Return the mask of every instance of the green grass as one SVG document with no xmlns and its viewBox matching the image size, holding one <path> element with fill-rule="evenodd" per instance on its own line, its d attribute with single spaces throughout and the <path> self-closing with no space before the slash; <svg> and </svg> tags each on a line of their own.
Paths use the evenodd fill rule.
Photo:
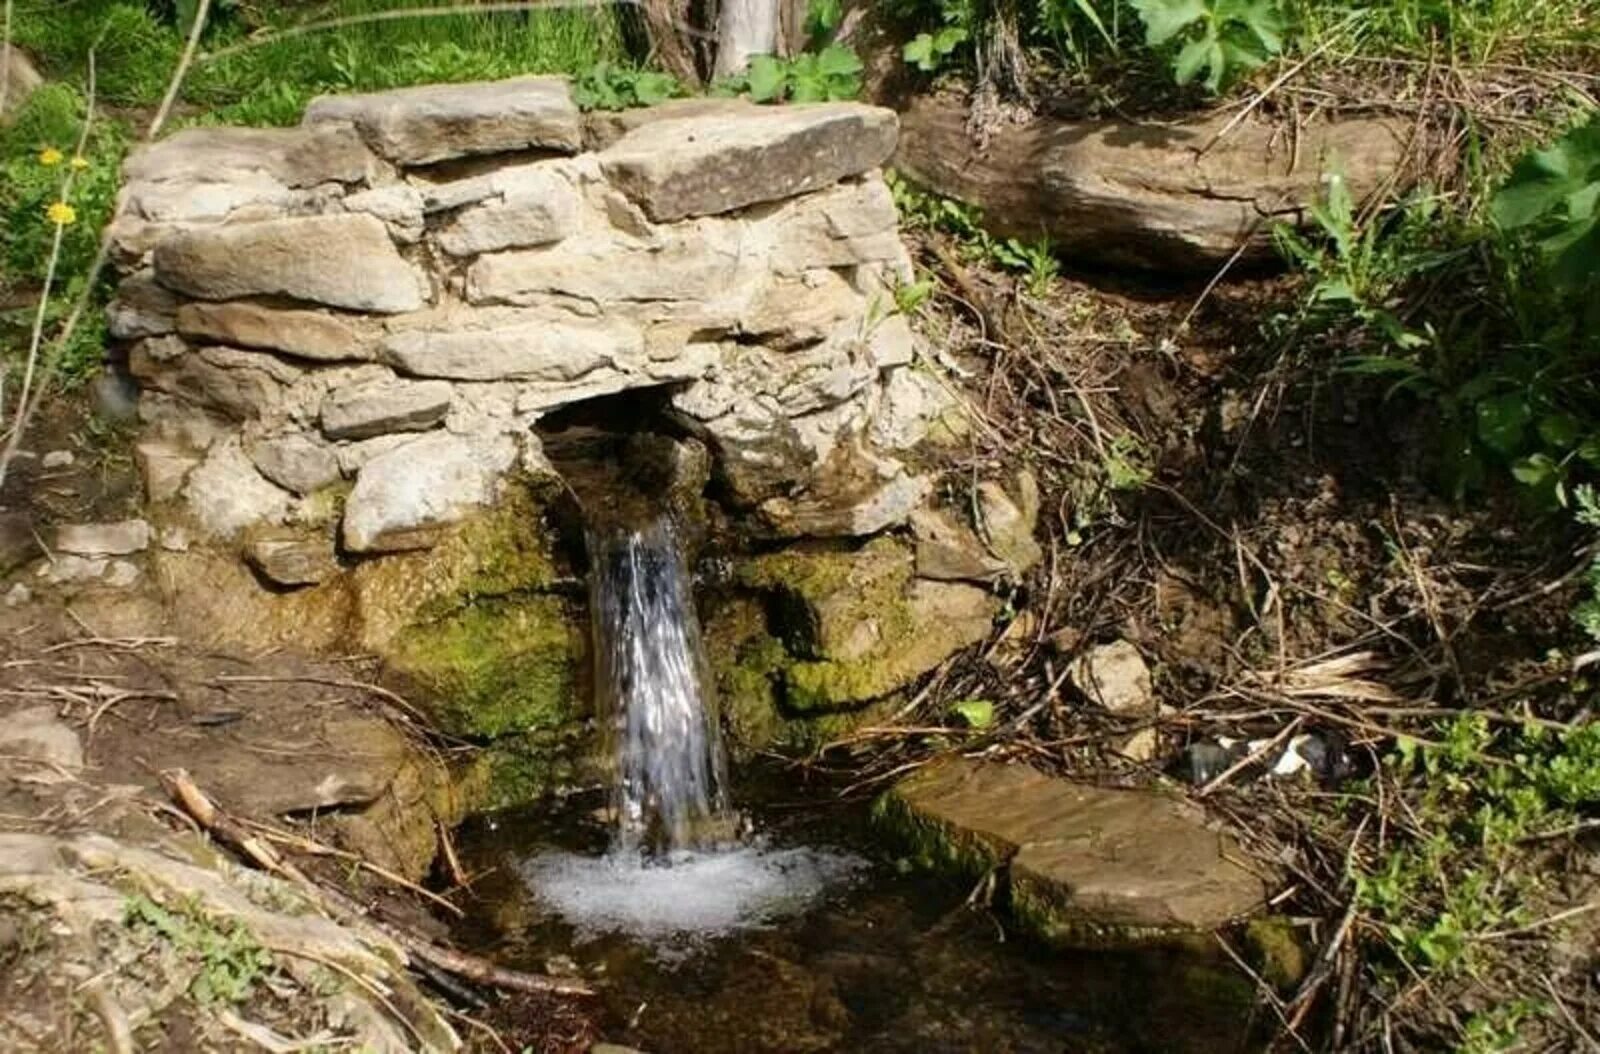
<svg viewBox="0 0 1600 1054">
<path fill-rule="evenodd" d="M 602 61 L 621 61 L 624 44 L 614 15 L 606 8 L 527 13 L 469 14 L 363 23 L 286 38 L 210 59 L 205 56 L 299 22 L 361 15 L 418 5 L 374 0 L 345 0 L 312 10 L 298 4 L 275 8 L 223 6 L 203 37 L 201 57 L 188 78 L 180 101 L 196 111 L 189 118 L 220 123 L 285 124 L 297 121 L 306 101 L 320 93 L 378 90 L 424 83 L 498 78 L 529 73 L 576 73 Z M 84 0 L 55 8 L 39 5 L 17 12 L 16 41 L 41 57 L 50 76 L 80 84 L 86 79 L 88 53 L 95 48 L 98 91 L 101 100 L 117 106 L 151 106 L 159 101 L 184 40 L 177 20 L 127 0 Z"/>
</svg>

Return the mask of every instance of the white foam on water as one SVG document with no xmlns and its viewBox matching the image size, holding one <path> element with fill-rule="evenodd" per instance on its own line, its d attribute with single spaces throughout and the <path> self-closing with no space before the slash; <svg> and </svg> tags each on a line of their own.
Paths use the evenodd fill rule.
<svg viewBox="0 0 1600 1054">
<path fill-rule="evenodd" d="M 612 852 L 598 858 L 553 849 L 523 862 L 520 875 L 536 897 L 587 937 L 616 932 L 662 945 L 683 938 L 705 938 L 762 926 L 803 911 L 831 887 L 844 883 L 867 867 L 865 860 L 849 854 L 806 848 L 779 849 L 747 846 L 713 851 L 688 851 L 671 854 L 670 863 L 643 860 L 637 853 Z"/>
</svg>

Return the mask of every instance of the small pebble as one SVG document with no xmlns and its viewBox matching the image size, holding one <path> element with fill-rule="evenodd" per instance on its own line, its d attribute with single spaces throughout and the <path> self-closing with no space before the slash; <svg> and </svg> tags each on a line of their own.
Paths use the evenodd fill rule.
<svg viewBox="0 0 1600 1054">
<path fill-rule="evenodd" d="M 17 607 L 27 603 L 32 599 L 32 593 L 26 584 L 19 582 L 14 584 L 5 595 L 4 601 L 7 607 Z"/>
<path fill-rule="evenodd" d="M 116 588 L 124 588 L 133 584 L 139 577 L 141 573 L 139 566 L 125 560 L 114 560 L 104 577 L 106 584 Z"/>
<path fill-rule="evenodd" d="M 191 543 L 189 534 L 183 527 L 173 526 L 163 530 L 160 536 L 160 544 L 163 549 L 174 552 L 187 552 Z"/>
<path fill-rule="evenodd" d="M 71 451 L 62 449 L 49 451 L 41 458 L 41 466 L 46 469 L 56 469 L 71 466 L 75 461 L 75 456 Z"/>
</svg>

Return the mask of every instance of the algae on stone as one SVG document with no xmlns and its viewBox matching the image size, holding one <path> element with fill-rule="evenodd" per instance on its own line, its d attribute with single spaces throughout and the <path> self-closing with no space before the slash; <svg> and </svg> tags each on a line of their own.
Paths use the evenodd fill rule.
<svg viewBox="0 0 1600 1054">
<path fill-rule="evenodd" d="M 583 643 L 565 599 L 556 596 L 536 595 L 476 602 L 440 618 L 403 629 L 390 646 L 390 665 L 425 689 L 431 714 L 441 729 L 455 735 L 489 739 L 515 732 L 555 728 L 579 716 L 576 684 Z"/>
</svg>

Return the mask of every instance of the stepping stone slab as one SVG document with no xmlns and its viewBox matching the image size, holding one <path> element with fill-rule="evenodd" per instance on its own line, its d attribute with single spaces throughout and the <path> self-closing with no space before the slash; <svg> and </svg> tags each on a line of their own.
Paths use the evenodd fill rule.
<svg viewBox="0 0 1600 1054">
<path fill-rule="evenodd" d="M 1014 914 L 1025 928 L 1060 943 L 1082 945 L 1148 940 L 1215 929 L 1262 906 L 1269 888 L 1261 875 L 1245 865 L 1246 855 L 1234 837 L 1210 827 L 1202 810 L 1185 800 L 1156 791 L 1098 788 L 1050 776 L 1025 765 L 986 763 L 960 758 L 931 764 L 895 787 L 877 804 L 878 819 L 910 842 L 926 863 L 941 865 L 971 877 L 1007 867 Z"/>
<path fill-rule="evenodd" d="M 430 85 L 369 94 L 325 96 L 313 100 L 307 108 L 302 124 L 351 123 L 374 150 L 388 160 L 408 167 L 471 155 L 539 149 L 576 153 L 582 148 L 581 116 L 564 78 L 547 76 L 472 83 Z"/>
</svg>

